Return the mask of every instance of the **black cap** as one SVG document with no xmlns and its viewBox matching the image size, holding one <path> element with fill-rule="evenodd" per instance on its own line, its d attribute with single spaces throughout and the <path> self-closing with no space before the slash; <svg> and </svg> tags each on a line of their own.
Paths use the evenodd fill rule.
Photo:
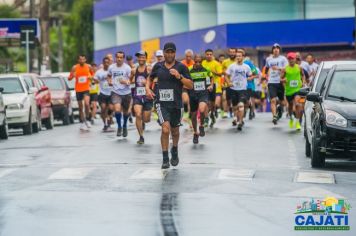
<svg viewBox="0 0 356 236">
<path fill-rule="evenodd" d="M 173 42 L 169 42 L 164 45 L 164 49 L 163 50 L 165 51 L 170 50 L 174 50 L 172 51 L 176 52 L 176 47 L 174 43 Z"/>
<path fill-rule="evenodd" d="M 142 56 L 146 56 L 147 58 L 147 52 L 143 51 L 145 50 L 141 50 L 134 55 L 137 57 Z"/>
</svg>

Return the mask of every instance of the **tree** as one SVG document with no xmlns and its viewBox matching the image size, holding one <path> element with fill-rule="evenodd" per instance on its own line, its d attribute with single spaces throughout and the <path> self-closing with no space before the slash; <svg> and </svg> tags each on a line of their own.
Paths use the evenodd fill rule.
<svg viewBox="0 0 356 236">
<path fill-rule="evenodd" d="M 21 15 L 19 11 L 14 7 L 6 4 L 0 4 L 0 18 L 17 18 L 21 17 Z"/>
<path fill-rule="evenodd" d="M 93 58 L 93 50 L 94 52 L 93 43 L 93 0 L 83 0 L 79 1 L 74 1 L 70 16 L 68 17 L 68 21 L 66 21 L 69 27 L 68 33 L 66 39 L 65 51 L 64 55 L 67 69 L 69 69 L 70 65 L 75 64 L 76 60 L 78 54 L 83 54 L 87 56 L 88 62 L 92 62 Z"/>
</svg>

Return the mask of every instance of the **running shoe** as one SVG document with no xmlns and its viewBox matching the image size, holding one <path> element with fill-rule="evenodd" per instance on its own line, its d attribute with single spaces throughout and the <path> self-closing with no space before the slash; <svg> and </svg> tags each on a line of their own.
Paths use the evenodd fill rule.
<svg viewBox="0 0 356 236">
<path fill-rule="evenodd" d="M 178 151 L 173 151 L 173 147 L 171 150 L 171 153 L 172 157 L 170 161 L 170 162 L 172 166 L 177 166 L 179 162 Z"/>
<path fill-rule="evenodd" d="M 193 142 L 194 144 L 198 144 L 199 142 L 199 135 L 198 134 L 194 134 L 193 138 Z M 173 165 L 173 164 L 172 163 L 172 165 Z"/>
<path fill-rule="evenodd" d="M 234 119 L 232 122 L 232 126 L 237 126 L 237 121 Z"/>
<path fill-rule="evenodd" d="M 283 107 L 279 105 L 277 108 L 277 118 L 278 120 L 282 118 L 283 114 Z"/>
<path fill-rule="evenodd" d="M 274 116 L 272 121 L 274 125 L 277 125 L 278 119 L 278 117 L 276 116 Z"/>
<path fill-rule="evenodd" d="M 80 130 L 84 131 L 88 131 L 89 130 L 85 123 L 81 123 L 80 128 Z"/>
<path fill-rule="evenodd" d="M 123 130 L 123 137 L 127 137 L 128 136 L 128 132 L 127 127 L 124 127 Z"/>
<path fill-rule="evenodd" d="M 162 167 L 160 168 L 164 169 L 168 169 L 170 167 L 169 158 L 164 158 L 163 160 Z"/>
<path fill-rule="evenodd" d="M 301 125 L 300 121 L 297 120 L 295 126 L 296 130 L 299 131 L 301 130 Z"/>
<path fill-rule="evenodd" d="M 144 144 L 144 140 L 143 136 L 140 136 L 139 141 L 138 139 L 137 144 Z"/>
<path fill-rule="evenodd" d="M 200 126 L 199 129 L 199 135 L 200 137 L 204 137 L 205 135 L 205 131 L 204 126 Z"/>
<path fill-rule="evenodd" d="M 122 128 L 118 128 L 117 131 L 117 135 L 118 137 L 122 136 Z"/>
<path fill-rule="evenodd" d="M 106 125 L 105 124 L 102 130 L 103 132 L 107 132 L 109 127 Z"/>
<path fill-rule="evenodd" d="M 295 120 L 291 119 L 289 121 L 289 127 L 292 129 L 294 126 L 294 121 Z"/>
<path fill-rule="evenodd" d="M 90 123 L 91 122 L 85 121 L 85 125 L 88 126 L 86 127 L 90 129 L 92 127 Z"/>
<path fill-rule="evenodd" d="M 241 123 L 239 123 L 237 127 L 238 132 L 239 131 L 242 131 L 243 124 Z"/>
</svg>

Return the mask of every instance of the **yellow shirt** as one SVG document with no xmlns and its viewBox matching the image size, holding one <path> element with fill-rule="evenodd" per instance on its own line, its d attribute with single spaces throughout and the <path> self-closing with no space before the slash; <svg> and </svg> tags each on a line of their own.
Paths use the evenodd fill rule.
<svg viewBox="0 0 356 236">
<path fill-rule="evenodd" d="M 231 64 L 235 62 L 235 60 L 231 60 L 230 58 L 226 59 L 222 62 L 222 69 L 225 73 L 227 69 Z"/>
<path fill-rule="evenodd" d="M 99 92 L 99 84 L 93 84 L 95 85 L 91 84 L 90 87 L 90 94 L 98 94 Z"/>
<path fill-rule="evenodd" d="M 221 74 L 223 70 L 222 71 L 222 66 L 218 61 L 214 60 L 213 60 L 209 62 L 206 60 L 205 59 L 202 63 L 203 67 L 204 67 L 210 70 L 213 74 L 214 82 L 216 86 L 216 93 L 222 93 L 222 80 L 221 76 L 216 75 L 216 73 Z"/>
</svg>

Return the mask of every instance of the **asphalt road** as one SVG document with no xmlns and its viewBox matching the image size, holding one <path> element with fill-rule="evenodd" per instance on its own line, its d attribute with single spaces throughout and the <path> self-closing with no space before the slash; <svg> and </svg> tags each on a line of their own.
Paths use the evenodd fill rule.
<svg viewBox="0 0 356 236">
<path fill-rule="evenodd" d="M 70 126 L 57 126 L 51 131 L 44 131 L 31 136 L 25 136 L 15 133 L 6 141 L 0 142 L 0 236 L 42 236 L 141 235 L 145 236 L 156 235 L 290 235 L 356 235 L 356 210 L 351 208 L 349 216 L 350 231 L 338 232 L 302 232 L 294 231 L 294 221 L 296 206 L 312 198 L 324 198 L 328 196 L 347 199 L 351 206 L 356 206 L 356 163 L 342 160 L 330 160 L 325 169 L 311 169 L 310 160 L 304 156 L 304 139 L 302 134 L 289 129 L 287 123 L 287 119 L 283 119 L 278 126 L 273 126 L 270 114 L 258 114 L 257 118 L 251 122 L 247 121 L 243 132 L 238 132 L 231 125 L 231 119 L 219 119 L 215 129 L 209 129 L 198 145 L 192 144 L 192 135 L 187 126 L 182 127 L 179 151 L 181 162 L 179 166 L 165 171 L 161 170 L 160 128 L 154 121 L 148 125 L 145 136 L 146 144 L 141 146 L 136 145 L 138 136 L 134 126 L 130 125 L 128 139 L 117 138 L 114 133 L 102 133 L 99 122 L 87 133 L 80 132 L 78 124 Z"/>
</svg>

